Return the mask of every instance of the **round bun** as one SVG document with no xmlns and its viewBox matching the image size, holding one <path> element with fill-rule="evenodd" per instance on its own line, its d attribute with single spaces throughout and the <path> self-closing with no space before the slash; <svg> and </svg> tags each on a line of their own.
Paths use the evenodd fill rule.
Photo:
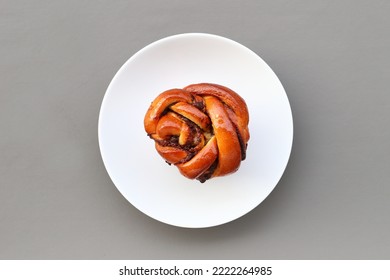
<svg viewBox="0 0 390 280">
<path fill-rule="evenodd" d="M 221 85 L 204 83 L 190 85 L 182 89 L 171 89 L 160 93 L 151 104 L 145 115 L 144 122 L 145 131 L 155 142 L 156 149 L 167 163 L 175 165 L 185 177 L 198 180 L 202 183 L 211 178 L 225 175 L 238 171 L 241 161 L 245 159 L 249 132 L 248 128 L 249 116 L 246 103 L 237 93 L 230 89 Z"/>
</svg>

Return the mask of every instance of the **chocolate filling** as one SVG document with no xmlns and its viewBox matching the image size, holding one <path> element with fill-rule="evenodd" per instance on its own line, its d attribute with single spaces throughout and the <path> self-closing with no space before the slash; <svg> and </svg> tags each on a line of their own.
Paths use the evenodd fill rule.
<svg viewBox="0 0 390 280">
<path fill-rule="evenodd" d="M 246 154 L 247 144 L 245 143 L 244 142 L 240 133 L 237 128 L 236 131 L 240 145 L 241 151 L 241 159 L 242 161 L 246 159 Z"/>
<path fill-rule="evenodd" d="M 203 101 L 195 101 L 191 104 L 203 112 L 205 112 L 205 106 Z"/>
<path fill-rule="evenodd" d="M 174 113 L 176 115 L 184 121 L 189 127 L 191 131 L 187 144 L 183 145 L 179 145 L 179 136 L 173 135 L 166 139 L 158 140 L 159 139 L 154 139 L 156 142 L 162 146 L 166 146 L 181 149 L 187 152 L 187 156 L 183 159 L 176 163 L 177 164 L 185 163 L 190 160 L 198 153 L 199 149 L 197 146 L 202 140 L 202 134 L 201 136 L 202 130 L 197 125 L 187 118 L 181 115 Z M 148 134 L 149 137 L 153 139 L 154 136 Z M 168 111 L 167 109 L 164 113 L 166 114 Z M 208 141 L 208 139 L 205 140 Z"/>
<path fill-rule="evenodd" d="M 213 164 L 209 167 L 209 169 L 204 172 L 204 173 L 197 178 L 196 179 L 202 183 L 206 182 L 207 180 L 211 178 L 213 174 L 216 169 L 218 164 L 218 160 L 215 160 Z"/>
<path fill-rule="evenodd" d="M 170 147 L 181 148 L 181 147 L 178 142 L 178 136 L 170 136 L 168 139 L 158 140 L 155 139 L 156 142 L 162 146 L 166 147 L 166 146 Z"/>
</svg>

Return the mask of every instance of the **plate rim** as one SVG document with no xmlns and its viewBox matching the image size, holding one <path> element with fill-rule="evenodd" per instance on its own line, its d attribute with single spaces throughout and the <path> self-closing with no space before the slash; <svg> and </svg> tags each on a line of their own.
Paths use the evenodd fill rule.
<svg viewBox="0 0 390 280">
<path fill-rule="evenodd" d="M 266 61 L 255 52 L 249 48 L 234 40 L 223 36 L 209 33 L 197 32 L 191 32 L 189 33 L 180 33 L 164 37 L 156 40 L 146 45 L 131 55 L 121 66 L 115 73 L 115 74 L 109 83 L 102 99 L 98 116 L 98 143 L 100 154 L 103 164 L 110 179 L 115 187 L 126 200 L 129 203 L 136 209 L 148 217 L 156 221 L 179 228 L 210 228 L 227 224 L 241 218 L 251 212 L 266 200 L 279 184 L 285 173 L 290 161 L 293 147 L 295 131 L 294 126 L 294 119 L 290 100 L 284 87 L 279 78 Z M 225 41 L 233 44 L 247 51 L 263 62 L 264 66 L 270 71 L 277 80 L 278 84 L 280 85 L 287 102 L 289 111 L 288 114 L 290 118 L 291 134 L 291 141 L 289 141 L 287 159 L 283 167 L 281 174 L 274 185 L 270 189 L 266 196 L 256 204 L 256 205 L 240 215 L 227 221 L 205 226 L 185 226 L 161 220 L 149 215 L 131 202 L 117 185 L 114 179 L 108 163 L 105 158 L 102 146 L 102 125 L 101 125 L 104 112 L 111 89 L 121 74 L 134 59 L 151 48 L 164 42 L 167 41 L 185 37 L 195 37 L 193 36 L 207 37 Z"/>
</svg>

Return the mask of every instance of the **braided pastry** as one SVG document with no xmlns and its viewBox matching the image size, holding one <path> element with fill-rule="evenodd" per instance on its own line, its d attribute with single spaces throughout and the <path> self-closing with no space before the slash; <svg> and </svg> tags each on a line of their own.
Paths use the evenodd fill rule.
<svg viewBox="0 0 390 280">
<path fill-rule="evenodd" d="M 222 176 L 235 172 L 239 168 L 241 161 L 245 159 L 249 132 L 248 128 L 249 116 L 245 101 L 234 91 L 221 85 L 204 83 L 190 85 L 182 89 L 171 89 L 160 94 L 151 104 L 144 118 L 144 126 L 148 136 L 154 140 L 156 149 L 168 164 L 174 164 L 185 177 L 198 180 L 202 183 L 213 177 Z"/>
</svg>

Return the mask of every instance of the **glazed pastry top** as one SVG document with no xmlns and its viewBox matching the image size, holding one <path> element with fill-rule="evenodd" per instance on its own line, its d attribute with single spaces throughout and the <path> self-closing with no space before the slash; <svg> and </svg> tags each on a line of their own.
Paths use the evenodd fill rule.
<svg viewBox="0 0 390 280">
<path fill-rule="evenodd" d="M 144 120 L 144 126 L 148 136 L 154 140 L 156 149 L 168 164 L 174 164 L 185 177 L 203 182 L 213 177 L 222 176 L 235 172 L 239 168 L 241 161 L 245 159 L 249 132 L 248 127 L 249 115 L 246 103 L 237 93 L 230 89 L 221 85 L 205 83 L 190 85 L 182 89 L 172 89 L 165 91 L 156 97 L 147 111 Z"/>
</svg>

